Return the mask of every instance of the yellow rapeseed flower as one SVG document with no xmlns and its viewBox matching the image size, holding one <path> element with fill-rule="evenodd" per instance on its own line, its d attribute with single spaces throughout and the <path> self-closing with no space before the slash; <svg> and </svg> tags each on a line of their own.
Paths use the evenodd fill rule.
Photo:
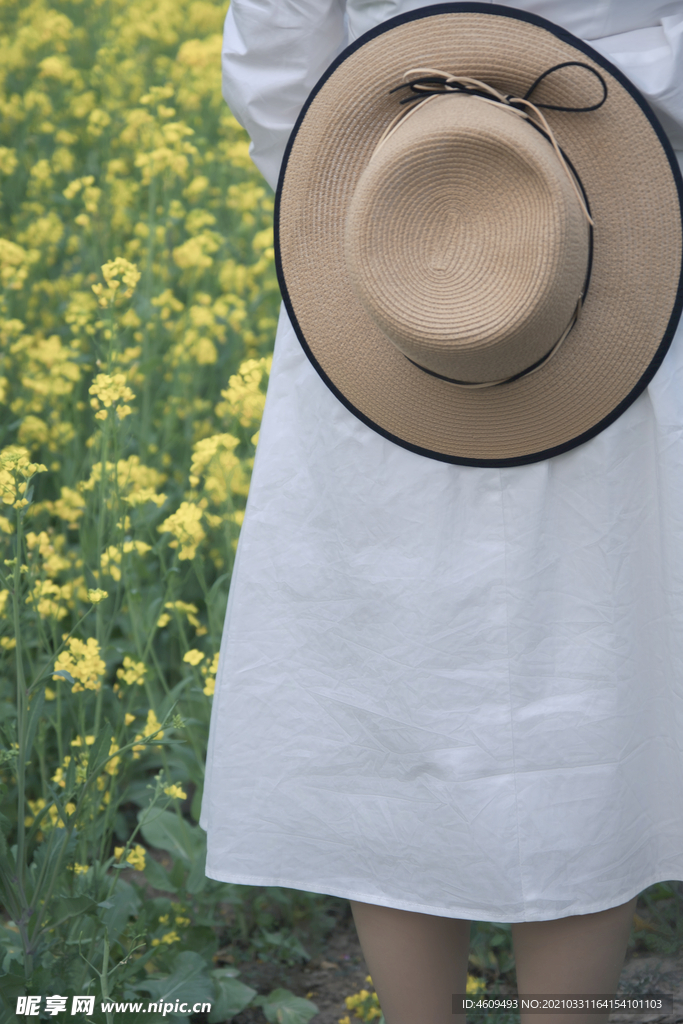
<svg viewBox="0 0 683 1024">
<path fill-rule="evenodd" d="M 189 663 L 193 666 L 197 666 L 205 657 L 204 653 L 196 649 L 189 649 L 183 657 L 183 662 Z"/>
<path fill-rule="evenodd" d="M 34 606 L 42 618 L 53 618 L 59 621 L 67 615 L 67 608 L 61 603 L 65 593 L 65 588 L 60 586 L 50 579 L 36 581 L 32 590 L 26 598 L 26 604 Z"/>
<path fill-rule="evenodd" d="M 175 942 L 180 941 L 180 937 L 175 930 L 171 930 L 163 935 L 161 938 L 156 938 L 152 940 L 151 945 L 154 947 L 164 944 L 171 944 Z"/>
<path fill-rule="evenodd" d="M 96 410 L 95 418 L 99 420 L 106 420 L 108 414 L 107 410 L 115 411 L 119 419 L 123 419 L 133 411 L 127 403 L 135 399 L 135 395 L 131 388 L 127 386 L 125 373 L 108 374 L 100 373 L 95 378 L 89 389 L 89 393 L 94 396 L 90 401 L 92 408 Z"/>
<path fill-rule="evenodd" d="M 21 246 L 5 238 L 0 238 L 0 285 L 8 289 L 18 291 L 23 287 L 30 270 L 31 263 L 36 262 L 37 253 L 28 251 Z"/>
<path fill-rule="evenodd" d="M 155 738 L 159 739 L 163 738 L 164 734 L 160 729 L 160 725 L 153 710 L 151 708 L 148 712 L 146 724 L 144 728 L 144 736 L 147 737 L 157 734 Z"/>
<path fill-rule="evenodd" d="M 242 426 L 247 427 L 260 423 L 265 401 L 265 390 L 272 366 L 272 356 L 246 360 L 241 364 L 238 373 L 229 377 L 228 388 L 220 392 L 223 401 L 216 406 L 216 413 L 220 418 L 236 416 Z"/>
<path fill-rule="evenodd" d="M 137 843 L 134 848 L 128 851 L 124 863 L 128 864 L 136 870 L 143 871 L 145 867 L 146 857 L 146 852 L 144 847 Z M 122 846 L 120 847 L 115 847 L 114 854 L 116 860 L 120 862 L 126 848 Z"/>
<path fill-rule="evenodd" d="M 129 686 L 137 684 L 139 687 L 144 684 L 146 668 L 144 663 L 137 661 L 126 655 L 124 657 L 122 667 L 117 670 L 117 677 L 124 683 Z"/>
<path fill-rule="evenodd" d="M 85 501 L 79 492 L 63 485 L 60 490 L 60 498 L 54 501 L 51 507 L 57 517 L 65 522 L 71 528 L 77 527 L 81 519 L 86 505 Z"/>
<path fill-rule="evenodd" d="M 85 736 L 85 745 L 90 746 L 94 745 L 95 741 L 95 737 L 92 733 Z M 71 746 L 75 747 L 79 747 L 83 746 L 83 741 L 81 737 L 77 736 L 74 740 L 71 741 Z"/>
<path fill-rule="evenodd" d="M 203 693 L 208 696 L 213 696 L 215 691 L 216 675 L 218 669 L 219 655 L 217 652 L 213 658 L 210 664 L 202 667 L 202 672 L 205 681 L 205 685 L 203 689 Z"/>
<path fill-rule="evenodd" d="M 67 650 L 61 652 L 55 662 L 55 672 L 52 678 L 57 680 L 61 677 L 55 673 L 62 672 L 68 673 L 73 681 L 72 689 L 73 693 L 89 690 L 99 691 L 101 684 L 101 679 L 106 667 L 105 663 L 100 656 L 100 648 L 96 638 L 90 637 L 85 642 L 73 636 L 68 641 Z"/>
<path fill-rule="evenodd" d="M 47 815 L 43 816 L 41 823 L 41 830 L 48 831 L 54 827 L 61 828 L 65 827 L 63 820 L 56 805 L 53 803 L 47 807 Z M 24 823 L 26 827 L 30 827 L 33 823 L 39 812 L 43 810 L 46 806 L 46 801 L 42 797 L 35 800 L 28 800 L 27 802 L 32 813 L 24 818 Z M 64 808 L 65 817 L 72 817 L 76 810 L 76 805 L 72 802 L 67 802 Z M 41 831 L 36 834 L 39 841 L 43 839 L 43 832 Z"/>
<path fill-rule="evenodd" d="M 238 438 L 230 434 L 217 434 L 201 440 L 194 445 L 190 476 L 190 483 L 195 488 L 200 482 L 200 476 L 204 476 L 204 490 L 217 505 L 224 506 L 231 492 L 241 493 L 243 481 L 242 466 L 234 451 L 239 443 Z"/>
<path fill-rule="evenodd" d="M 109 758 L 104 768 L 105 772 L 110 775 L 116 775 L 121 761 L 120 757 L 110 755 L 115 755 L 120 748 L 113 740 L 110 745 L 109 754 Z"/>
<path fill-rule="evenodd" d="M 162 739 L 165 733 L 160 730 L 160 724 L 157 719 L 154 711 L 150 709 L 147 715 L 147 720 L 142 733 L 135 734 L 135 741 L 146 739 L 152 736 L 156 739 Z M 145 745 L 136 743 L 133 747 L 133 759 L 139 758 L 140 751 L 145 750 Z"/>
<path fill-rule="evenodd" d="M 141 275 L 137 265 L 121 257 L 116 258 L 100 267 L 107 286 L 98 283 L 91 286 L 99 304 L 103 309 L 112 306 L 118 297 L 117 293 L 124 298 L 131 298 Z M 90 116 L 96 115 L 100 124 L 104 111 L 92 111 Z M 123 290 L 119 292 L 123 285 Z"/>
<path fill-rule="evenodd" d="M 59 767 L 51 778 L 52 781 L 58 784 L 61 788 L 65 788 L 66 782 L 65 771 L 68 767 L 72 758 L 67 755 L 63 761 L 63 766 Z"/>
<path fill-rule="evenodd" d="M 41 464 L 30 462 L 28 450 L 20 446 L 12 445 L 0 451 L 0 500 L 5 504 L 11 505 L 18 509 L 25 507 L 29 503 L 25 496 L 31 479 L 35 474 L 47 471 L 47 467 Z"/>
<path fill-rule="evenodd" d="M 181 547 L 178 556 L 180 560 L 189 560 L 194 559 L 198 545 L 205 539 L 206 535 L 201 523 L 203 511 L 198 505 L 188 501 L 183 501 L 176 512 L 165 520 L 158 528 L 159 532 L 172 534 L 174 538 L 168 545 L 173 548 Z"/>
<path fill-rule="evenodd" d="M 380 1019 L 382 1015 L 377 994 L 366 989 L 361 989 L 361 991 L 345 998 L 346 1009 L 353 1010 L 356 1017 L 365 1022 L 369 1022 Z M 368 984 L 372 984 L 371 976 L 367 976 L 366 980 Z M 350 1019 L 347 1015 L 346 1020 L 350 1023 Z"/>
<path fill-rule="evenodd" d="M 177 611 L 184 615 L 189 623 L 194 627 L 198 636 L 205 635 L 208 631 L 206 627 L 201 625 L 198 615 L 199 608 L 194 604 L 178 600 L 171 602 L 166 602 L 164 608 Z M 157 623 L 157 628 L 164 628 L 171 620 L 171 615 L 164 611 L 158 618 Z"/>
<path fill-rule="evenodd" d="M 117 582 L 121 580 L 121 571 L 120 567 L 123 555 L 134 553 L 142 556 L 152 549 L 144 541 L 125 541 L 121 547 L 110 545 L 101 555 L 100 563 L 102 571 L 107 573 Z"/>
<path fill-rule="evenodd" d="M 164 793 L 174 799 L 179 799 L 183 800 L 187 799 L 187 795 L 179 785 L 174 784 L 164 787 Z"/>
<path fill-rule="evenodd" d="M 27 548 L 31 552 L 36 552 L 42 561 L 42 569 L 49 575 L 56 575 L 71 568 L 72 562 L 60 553 L 65 548 L 65 539 L 63 535 L 55 535 L 44 530 L 37 534 L 29 530 L 26 535 Z"/>
</svg>

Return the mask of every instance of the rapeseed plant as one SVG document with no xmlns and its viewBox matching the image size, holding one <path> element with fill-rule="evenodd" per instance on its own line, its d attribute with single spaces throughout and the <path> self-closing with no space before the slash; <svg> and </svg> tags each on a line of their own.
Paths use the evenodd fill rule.
<svg viewBox="0 0 683 1024">
<path fill-rule="evenodd" d="M 271 230 L 273 196 L 248 159 L 248 140 L 221 99 L 219 58 L 225 5 L 214 0 L 7 0 L 0 8 L 0 735 L 0 889 L 7 918 L 0 928 L 0 997 L 12 1011 L 16 994 L 147 994 L 169 977 L 191 975 L 222 1020 L 248 1003 L 256 993 L 214 966 L 221 900 L 234 889 L 206 881 L 198 820 L 207 732 L 229 578 L 246 499 L 268 376 L 278 303 Z M 141 872 L 161 895 L 142 901 Z M 166 851 L 168 871 L 149 850 Z"/>
</svg>

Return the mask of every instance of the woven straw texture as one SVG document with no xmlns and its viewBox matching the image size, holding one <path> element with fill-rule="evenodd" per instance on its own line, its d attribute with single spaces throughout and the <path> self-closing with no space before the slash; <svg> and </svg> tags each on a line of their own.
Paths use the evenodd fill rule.
<svg viewBox="0 0 683 1024">
<path fill-rule="evenodd" d="M 392 27 L 347 56 L 317 92 L 293 140 L 280 190 L 278 231 L 280 262 L 288 300 L 305 343 L 322 373 L 361 416 L 397 441 L 444 459 L 481 462 L 520 459 L 566 445 L 608 417 L 634 390 L 658 352 L 674 306 L 681 269 L 681 215 L 676 183 L 665 152 L 649 120 L 631 95 L 597 62 L 548 30 L 513 17 L 457 12 L 427 16 Z M 440 362 L 447 323 L 454 323 L 448 286 L 457 283 L 458 317 L 476 343 L 460 345 L 457 364 L 467 379 L 496 379 L 520 368 L 505 365 L 501 337 L 512 329 L 531 341 L 520 362 L 528 366 L 537 348 L 547 350 L 567 324 L 585 267 L 585 229 L 558 174 L 543 164 L 545 140 L 539 137 L 532 175 L 528 147 L 521 162 L 508 137 L 504 164 L 498 157 L 479 102 L 460 170 L 460 200 L 455 214 L 442 171 L 429 170 L 434 158 L 427 109 L 411 119 L 421 143 L 414 148 L 422 194 L 391 180 L 392 142 L 398 145 L 399 129 L 374 158 L 384 175 L 367 168 L 376 145 L 398 110 L 394 89 L 407 69 L 426 66 L 485 81 L 505 93 L 521 97 L 543 70 L 572 59 L 594 65 L 608 83 L 606 105 L 592 113 L 545 112 L 553 133 L 581 177 L 595 222 L 593 266 L 588 294 L 579 321 L 557 353 L 538 371 L 499 387 L 468 390 L 433 377 L 409 363 L 396 344 L 438 372 L 452 361 Z M 533 95 L 533 102 L 578 107 L 597 102 L 600 86 L 582 69 L 566 68 L 547 78 Z M 349 217 L 351 203 L 394 202 L 398 215 L 379 219 L 386 255 L 381 267 L 363 265 L 363 231 L 372 230 L 372 216 Z M 429 105 L 478 101 L 448 96 Z M 487 146 L 488 173 L 482 178 L 482 145 Z M 453 223 L 458 227 L 457 249 L 451 243 Z M 487 210 L 486 227 L 482 232 L 480 211 Z M 378 252 L 376 237 L 365 249 Z M 557 288 L 558 277 L 566 277 L 566 288 Z"/>
<path fill-rule="evenodd" d="M 347 218 L 346 247 L 348 275 L 362 305 L 383 332 L 413 361 L 439 374 L 465 381 L 496 381 L 512 376 L 538 361 L 560 337 L 573 314 L 586 277 L 589 253 L 588 224 L 567 176 L 548 140 L 511 110 L 470 96 L 434 97 L 410 113 L 373 157 L 358 183 Z"/>
</svg>

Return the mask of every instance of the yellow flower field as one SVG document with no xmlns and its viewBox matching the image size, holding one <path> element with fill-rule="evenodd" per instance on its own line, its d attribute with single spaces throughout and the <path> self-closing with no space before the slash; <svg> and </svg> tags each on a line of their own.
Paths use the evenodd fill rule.
<svg viewBox="0 0 683 1024">
<path fill-rule="evenodd" d="M 203 876 L 203 833 L 197 828 L 205 747 L 230 572 L 245 504 L 270 364 L 278 302 L 272 243 L 272 196 L 248 158 L 248 141 L 220 96 L 220 47 L 225 4 L 207 0 L 5 0 L 0 7 L 0 425 L 0 728 L 0 899 L 6 912 L 0 925 L 0 998 L 11 1015 L 18 995 L 155 996 L 170 979 L 185 979 L 184 997 L 213 1002 L 212 1021 L 227 1020 L 256 995 L 215 959 L 226 890 L 237 910 L 249 901 L 241 887 L 220 887 Z M 300 999 L 290 1019 L 306 1021 L 316 1010 Z M 156 896 L 147 899 L 133 871 L 143 871 Z M 267 917 L 271 928 L 288 915 Z"/>
<path fill-rule="evenodd" d="M 249 1007 L 261 1007 L 265 1020 L 304 1024 L 316 1014 L 314 1003 L 279 988 L 264 997 L 238 979 L 240 957 L 300 964 L 308 955 L 296 932 L 303 921 L 317 943 L 330 925 L 331 899 L 293 891 L 218 884 L 204 878 L 205 840 L 198 821 L 209 720 L 231 570 L 244 511 L 268 376 L 279 299 L 272 251 L 272 194 L 248 159 L 248 140 L 220 96 L 220 48 L 226 2 L 201 0 L 1 0 L 0 19 L 0 1024 L 17 1019 L 17 999 L 38 998 L 44 1018 L 49 997 L 64 999 L 69 1020 L 115 1021 L 98 1000 L 156 1002 L 173 990 L 185 1001 L 213 1006 L 191 1024 L 222 1024 Z M 676 883 L 661 883 L 642 898 L 635 928 L 643 949 L 675 950 L 683 933 Z M 513 964 L 509 925 L 473 925 L 470 987 L 511 975 Z M 381 1019 L 376 993 L 362 989 L 346 1005 L 357 1019 Z M 146 1010 L 126 1013 L 127 1024 L 190 1018 Z M 96 996 L 94 1010 L 70 1014 L 73 998 Z"/>
</svg>

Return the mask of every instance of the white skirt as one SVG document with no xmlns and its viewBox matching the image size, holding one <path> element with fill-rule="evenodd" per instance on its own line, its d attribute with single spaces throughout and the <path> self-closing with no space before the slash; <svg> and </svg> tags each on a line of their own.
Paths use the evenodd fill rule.
<svg viewBox="0 0 683 1024">
<path fill-rule="evenodd" d="M 296 888 L 431 914 L 487 921 L 542 920 L 599 911 L 622 903 L 658 880 L 683 879 L 683 329 L 650 386 L 619 420 L 585 445 L 549 461 L 505 469 L 455 467 L 407 452 L 365 427 L 337 401 L 312 368 L 283 313 L 246 516 L 235 565 L 215 695 L 202 820 L 208 832 L 207 875 L 225 881 Z"/>
</svg>

